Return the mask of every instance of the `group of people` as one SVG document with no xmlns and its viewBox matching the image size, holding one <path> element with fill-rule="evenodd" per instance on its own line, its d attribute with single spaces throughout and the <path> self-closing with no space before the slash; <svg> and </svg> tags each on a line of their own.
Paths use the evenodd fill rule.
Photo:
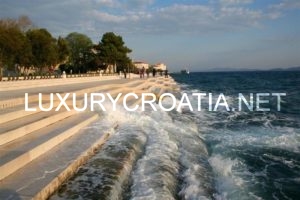
<svg viewBox="0 0 300 200">
<path fill-rule="evenodd" d="M 146 71 L 144 67 L 140 68 L 142 69 L 139 69 L 140 78 L 144 78 L 145 71 L 147 75 L 147 77 L 148 79 L 150 75 L 150 71 L 148 68 Z M 155 77 L 157 72 L 155 68 L 153 68 L 152 71 L 152 76 Z M 167 69 L 165 70 L 164 71 L 165 78 L 168 78 L 168 70 Z M 163 76 L 163 71 L 160 71 L 160 75 Z"/>
<path fill-rule="evenodd" d="M 151 77 L 150 76 L 150 71 L 148 68 L 147 71 L 144 67 L 140 69 L 139 68 L 139 72 L 140 78 L 144 78 L 145 77 L 145 73 L 147 74 L 147 78 Z M 167 77 L 168 79 L 168 71 L 167 69 L 163 71 L 160 71 L 160 76 L 163 76 L 163 72 L 166 79 Z M 152 71 L 152 77 L 156 77 L 157 72 L 155 68 L 153 68 Z M 124 75 L 125 80 L 127 78 L 127 74 L 126 69 L 124 69 L 123 73 Z"/>
</svg>

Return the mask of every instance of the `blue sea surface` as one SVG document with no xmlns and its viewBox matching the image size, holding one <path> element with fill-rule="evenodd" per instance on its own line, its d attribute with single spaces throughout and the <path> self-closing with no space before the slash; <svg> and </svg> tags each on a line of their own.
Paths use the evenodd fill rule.
<svg viewBox="0 0 300 200">
<path fill-rule="evenodd" d="M 266 97 L 270 102 L 262 106 L 270 109 L 270 111 L 249 111 L 246 107 L 240 111 L 227 111 L 221 108 L 214 112 L 208 110 L 208 101 L 202 100 L 202 111 L 196 109 L 190 114 L 198 126 L 199 134 L 203 137 L 209 153 L 208 160 L 213 172 L 215 188 L 216 192 L 213 197 L 217 199 L 300 199 L 300 72 L 269 72 L 214 72 L 182 74 L 173 74 L 172 76 L 181 87 L 183 93 L 187 93 L 195 109 L 199 103 L 192 93 L 212 93 L 214 104 L 220 93 L 224 94 L 229 105 L 230 109 L 238 107 L 238 94 L 242 93 L 248 100 L 250 93 L 254 93 L 254 106 L 255 104 L 255 94 L 260 93 L 286 93 L 286 96 L 281 96 L 281 110 L 277 111 L 277 101 L 276 97 Z"/>
</svg>

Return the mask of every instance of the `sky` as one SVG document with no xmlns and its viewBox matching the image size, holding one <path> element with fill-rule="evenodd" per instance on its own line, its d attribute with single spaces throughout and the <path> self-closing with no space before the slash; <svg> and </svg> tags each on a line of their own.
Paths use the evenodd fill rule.
<svg viewBox="0 0 300 200">
<path fill-rule="evenodd" d="M 176 0 L 91 0 L 0 0 L 0 18 L 17 18 L 22 15 L 27 15 L 37 27 L 46 28 L 54 37 L 65 36 L 72 32 L 77 32 L 85 34 L 92 39 L 93 43 L 98 43 L 105 32 L 112 32 L 122 36 L 126 46 L 133 50 L 130 56 L 133 61 L 142 61 L 152 64 L 161 62 L 165 63 L 170 71 L 178 71 L 187 67 L 190 71 L 205 71 L 216 68 L 262 69 L 281 68 L 300 66 L 300 0 L 184 0 L 180 1 Z"/>
</svg>

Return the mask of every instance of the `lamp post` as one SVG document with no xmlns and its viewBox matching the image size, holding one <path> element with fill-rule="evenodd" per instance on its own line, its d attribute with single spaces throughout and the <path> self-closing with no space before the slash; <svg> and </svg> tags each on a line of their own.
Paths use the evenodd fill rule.
<svg viewBox="0 0 300 200">
<path fill-rule="evenodd" d="M 127 72 L 128 70 L 129 76 L 128 76 L 130 80 L 130 75 L 129 64 L 127 68 L 128 68 Z"/>
</svg>

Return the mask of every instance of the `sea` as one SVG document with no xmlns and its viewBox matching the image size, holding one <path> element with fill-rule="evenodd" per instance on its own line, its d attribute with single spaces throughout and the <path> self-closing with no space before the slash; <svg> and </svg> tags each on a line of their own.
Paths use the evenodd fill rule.
<svg viewBox="0 0 300 200">
<path fill-rule="evenodd" d="M 207 72 L 184 74 L 170 74 L 181 89 L 176 95 L 179 101 L 181 96 L 185 93 L 194 109 L 190 110 L 188 106 L 178 110 L 164 111 L 159 108 L 157 112 L 148 107 L 145 111 L 128 112 L 121 108 L 116 111 L 107 112 L 99 111 L 102 119 L 87 128 L 100 132 L 106 128 L 114 126 L 112 135 L 109 139 L 86 164 L 79 168 L 76 174 L 65 183 L 50 199 L 91 199 L 174 200 L 204 200 L 208 199 L 225 200 L 249 200 L 256 199 L 295 200 L 300 199 L 300 72 L 274 71 L 258 72 Z M 254 109 L 250 110 L 245 105 L 239 111 L 239 94 L 243 94 L 246 100 L 250 100 L 251 92 L 254 100 Z M 211 103 L 215 105 L 221 93 L 223 94 L 230 110 L 220 104 L 215 111 L 209 109 L 209 92 L 212 98 Z M 257 109 L 256 98 L 258 93 L 270 94 L 260 98 L 266 101 L 261 102 L 260 107 L 271 109 L 263 111 Z M 208 95 L 202 97 L 201 110 L 198 109 L 199 101 L 192 93 L 204 93 Z M 271 94 L 274 93 L 286 93 L 279 99 Z M 172 102 L 166 98 L 164 105 L 169 106 Z M 278 103 L 282 106 L 278 110 Z"/>
</svg>

